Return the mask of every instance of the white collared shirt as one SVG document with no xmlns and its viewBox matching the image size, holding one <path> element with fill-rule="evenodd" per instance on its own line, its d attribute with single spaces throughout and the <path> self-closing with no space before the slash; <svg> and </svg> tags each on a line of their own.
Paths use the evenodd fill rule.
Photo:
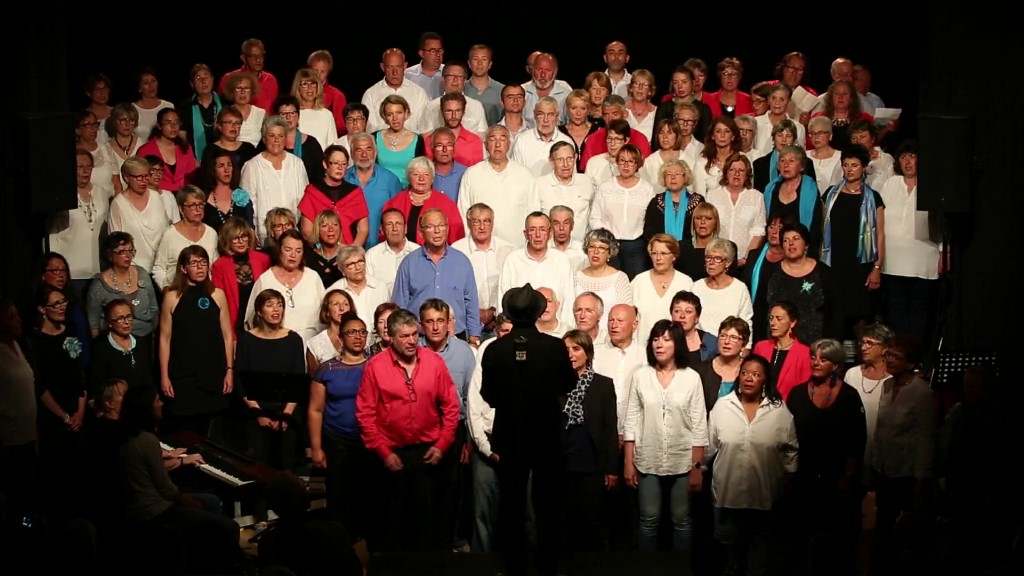
<svg viewBox="0 0 1024 576">
<path fill-rule="evenodd" d="M 560 321 L 569 326 L 574 325 L 572 307 L 575 297 L 575 273 L 567 256 L 558 250 L 548 248 L 539 260 L 529 255 L 527 248 L 520 248 L 509 254 L 504 263 L 499 280 L 499 312 L 502 297 L 509 289 L 522 286 L 529 282 L 534 289 L 545 287 L 551 289 L 560 304 L 558 315 Z"/>
<path fill-rule="evenodd" d="M 582 242 L 589 229 L 589 218 L 596 187 L 590 177 L 584 174 L 574 173 L 568 183 L 561 182 L 553 173 L 537 177 L 536 182 L 536 189 L 541 211 L 548 215 L 554 206 L 562 205 L 572 209 L 574 214 L 574 222 L 581 224 L 573 227 L 572 236 L 573 241 Z"/>
<path fill-rule="evenodd" d="M 510 159 L 528 168 L 535 177 L 551 173 L 553 169 L 549 161 L 551 147 L 558 142 L 566 142 L 574 145 L 571 137 L 556 129 L 548 140 L 544 140 L 536 128 L 518 136 L 511 150 Z"/>
<path fill-rule="evenodd" d="M 457 205 L 466 230 L 470 229 L 466 216 L 469 208 L 476 203 L 485 203 L 493 210 L 494 218 L 493 234 L 516 247 L 525 246 L 525 240 L 523 232 L 527 215 L 539 209 L 540 205 L 536 195 L 535 178 L 529 170 L 514 161 L 509 161 L 501 172 L 497 171 L 487 159 L 467 169 L 461 180 Z"/>
<path fill-rule="evenodd" d="M 709 416 L 709 448 L 707 458 L 714 457 L 712 488 L 716 508 L 771 510 L 781 495 L 784 475 L 796 472 L 798 459 L 798 443 L 793 417 L 784 403 L 773 404 L 763 399 L 752 421 L 748 420 L 744 407 L 735 393 L 729 393 L 717 401 Z"/>
<path fill-rule="evenodd" d="M 624 441 L 634 443 L 634 463 L 641 473 L 663 476 L 689 473 L 693 465 L 692 447 L 708 446 L 707 414 L 701 378 L 692 368 L 677 369 L 669 386 L 661 386 L 653 366 L 646 365 L 634 370 L 628 393 L 624 431 Z"/>
<path fill-rule="evenodd" d="M 582 241 L 571 238 L 569 243 L 563 248 L 557 246 L 552 238 L 549 242 L 549 248 L 560 251 L 568 257 L 574 273 L 578 272 L 587 266 L 589 262 L 586 252 L 584 251 Z"/>
<path fill-rule="evenodd" d="M 933 280 L 938 278 L 938 264 L 940 256 L 940 245 L 932 240 L 928 212 L 917 210 L 917 185 L 909 191 L 903 176 L 895 175 L 886 181 L 879 192 L 885 204 L 885 222 L 884 226 L 886 246 L 882 272 L 888 275 L 919 278 Z"/>
<path fill-rule="evenodd" d="M 591 229 L 604 228 L 610 231 L 619 241 L 632 240 L 642 237 L 646 208 L 655 194 L 651 184 L 640 178 L 635 185 L 628 187 L 621 186 L 617 179 L 610 180 L 599 187 L 595 195 L 589 220 Z"/>
<path fill-rule="evenodd" d="M 403 246 L 396 252 L 390 247 L 386 241 L 378 243 L 366 251 L 366 274 L 384 282 L 385 287 L 390 299 L 390 297 L 399 266 L 407 255 L 421 247 L 416 243 L 406 240 Z"/>
<path fill-rule="evenodd" d="M 511 244 L 492 234 L 488 248 L 481 249 L 468 233 L 465 237 L 453 243 L 451 247 L 466 255 L 472 266 L 476 280 L 479 305 L 480 309 L 497 308 L 499 299 L 498 284 L 500 275 L 505 259 L 515 249 Z"/>
<path fill-rule="evenodd" d="M 620 96 L 628 101 L 630 98 L 628 91 L 631 82 L 632 76 L 628 70 L 624 70 L 624 76 L 618 81 L 613 81 L 607 68 L 604 74 L 608 75 L 609 79 L 612 83 L 612 93 Z"/>
<path fill-rule="evenodd" d="M 752 189 L 745 189 L 741 191 L 734 205 L 729 191 L 725 186 L 709 191 L 705 199 L 718 210 L 720 223 L 720 237 L 730 240 L 736 244 L 737 251 L 736 260 L 747 258 L 748 249 L 753 238 L 766 236 L 766 213 L 764 195 L 759 191 Z"/>
<path fill-rule="evenodd" d="M 532 119 L 528 118 L 524 115 L 522 124 L 518 130 L 512 131 L 508 126 L 504 117 L 496 124 L 499 125 L 504 126 L 509 129 L 510 137 L 509 150 L 511 150 L 519 136 L 534 129 L 534 127 Z"/>
<path fill-rule="evenodd" d="M 486 457 L 490 457 L 491 451 L 489 437 L 493 427 L 495 411 L 482 397 L 480 392 L 482 384 L 482 369 L 481 362 L 485 350 L 497 338 L 492 338 L 483 342 L 476 351 L 477 362 L 470 380 L 467 396 L 467 416 L 466 420 L 469 433 L 481 454 Z"/>
<path fill-rule="evenodd" d="M 270 231 L 265 228 L 265 218 L 267 213 L 274 208 L 286 208 L 298 216 L 298 205 L 305 192 L 308 181 L 304 163 L 292 153 L 285 153 L 281 169 L 277 170 L 269 160 L 258 154 L 244 164 L 241 170 L 240 187 L 248 191 L 253 203 L 253 210 L 258 236 L 261 242 L 265 240 Z"/>
<path fill-rule="evenodd" d="M 419 121 L 419 117 L 422 113 L 430 99 L 424 89 L 412 80 L 405 78 L 401 86 L 396 89 L 389 86 L 383 78 L 364 92 L 361 101 L 368 109 L 369 113 L 367 120 L 366 133 L 372 133 L 385 128 L 386 124 L 380 113 L 381 102 L 388 96 L 394 94 L 402 96 L 409 105 L 409 114 L 405 122 L 405 128 L 414 131 Z"/>
<path fill-rule="evenodd" d="M 633 372 L 646 364 L 646 349 L 637 338 L 638 334 L 634 333 L 630 343 L 624 348 L 619 348 L 613 345 L 609 339 L 599 344 L 595 344 L 593 366 L 594 371 L 613 380 L 616 397 L 617 431 L 621 435 L 624 431 L 626 408 L 630 384 Z"/>
</svg>

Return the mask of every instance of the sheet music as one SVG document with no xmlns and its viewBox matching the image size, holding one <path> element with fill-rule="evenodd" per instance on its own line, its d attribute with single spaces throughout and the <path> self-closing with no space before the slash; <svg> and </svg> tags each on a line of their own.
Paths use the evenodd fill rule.
<svg viewBox="0 0 1024 576">
<path fill-rule="evenodd" d="M 818 97 L 813 95 L 801 86 L 799 86 L 793 91 L 791 101 L 801 113 L 809 113 L 818 105 Z"/>
</svg>

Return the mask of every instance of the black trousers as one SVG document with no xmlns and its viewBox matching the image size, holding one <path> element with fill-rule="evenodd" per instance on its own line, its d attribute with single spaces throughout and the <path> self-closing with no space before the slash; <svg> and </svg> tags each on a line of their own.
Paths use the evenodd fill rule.
<svg viewBox="0 0 1024 576">
<path fill-rule="evenodd" d="M 378 487 L 383 514 L 378 514 L 378 519 L 385 521 L 375 529 L 379 536 L 375 548 L 385 551 L 400 551 L 407 552 L 440 550 L 445 539 L 442 535 L 436 503 L 437 486 L 440 476 L 440 467 L 424 463 L 424 457 L 431 444 L 418 444 L 394 449 L 404 467 L 398 472 L 389 471 L 380 461 Z"/>
<path fill-rule="evenodd" d="M 468 432 L 464 421 L 461 421 L 456 429 L 455 441 L 446 453 L 440 464 L 440 474 L 442 481 L 438 483 L 439 492 L 437 496 L 444 534 L 448 537 L 448 544 L 454 547 L 468 543 L 471 536 L 473 519 L 472 508 L 472 472 L 470 463 L 462 464 L 459 461 L 461 453 L 468 440 Z"/>
<path fill-rule="evenodd" d="M 563 535 L 564 549 L 571 551 L 591 552 L 605 550 L 607 546 L 607 530 L 606 515 L 608 490 L 605 486 L 603 472 L 576 472 L 566 470 L 563 475 L 561 510 L 561 524 Z"/>
<path fill-rule="evenodd" d="M 369 484 L 367 476 L 371 469 L 370 455 L 360 438 L 350 439 L 334 435 L 324 430 L 322 434 L 322 441 L 327 460 L 325 487 L 328 506 L 328 515 L 331 520 L 340 522 L 348 531 L 354 542 L 365 538 L 370 510 L 369 502 L 365 496 L 368 492 Z"/>
<path fill-rule="evenodd" d="M 557 459 L 538 460 L 528 457 L 524 459 L 500 460 L 497 469 L 500 496 L 498 523 L 499 544 L 503 553 L 507 576 L 525 576 L 527 572 L 528 537 L 525 525 L 526 519 L 528 485 L 532 474 L 532 499 L 537 537 L 536 572 L 539 576 L 553 576 L 557 573 L 560 538 L 559 527 L 559 497 L 561 482 L 561 472 Z"/>
</svg>

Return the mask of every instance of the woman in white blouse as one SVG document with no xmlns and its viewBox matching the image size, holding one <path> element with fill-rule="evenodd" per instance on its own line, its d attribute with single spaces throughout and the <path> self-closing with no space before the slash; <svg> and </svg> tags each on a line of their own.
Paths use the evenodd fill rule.
<svg viewBox="0 0 1024 576">
<path fill-rule="evenodd" d="M 77 208 L 59 213 L 49 223 L 49 238 L 50 250 L 62 254 L 68 259 L 70 280 L 85 282 L 100 272 L 100 262 L 99 243 L 100 233 L 107 219 L 112 193 L 109 180 L 97 183 L 92 181 L 93 165 L 94 158 L 88 151 L 79 149 L 76 154 Z"/>
<path fill-rule="evenodd" d="M 254 284 L 245 314 L 246 325 L 252 326 L 255 297 L 265 289 L 272 288 L 284 295 L 286 308 L 285 327 L 299 334 L 305 343 L 318 333 L 319 312 L 325 290 L 319 275 L 312 271 L 304 268 L 304 256 L 305 242 L 299 230 L 292 229 L 284 232 L 279 238 L 273 266 L 261 275 Z"/>
<path fill-rule="evenodd" d="M 149 188 L 150 164 L 144 159 L 137 157 L 127 158 L 121 168 L 121 176 L 127 184 L 125 192 L 117 195 L 111 205 L 109 220 L 109 231 L 122 231 L 128 233 L 134 239 L 136 252 L 133 263 L 147 271 L 151 270 L 163 235 L 170 223 L 160 197 Z"/>
<path fill-rule="evenodd" d="M 635 370 L 630 382 L 624 427 L 625 456 L 624 477 L 627 484 L 639 490 L 639 524 L 638 547 L 641 552 L 656 551 L 664 500 L 667 495 L 673 528 L 672 548 L 674 552 L 688 552 L 691 546 L 692 524 L 689 502 L 690 492 L 702 490 L 702 464 L 708 442 L 705 402 L 700 377 L 687 364 L 686 347 L 682 327 L 669 320 L 660 320 L 653 327 L 647 347 L 648 365 Z"/>
<path fill-rule="evenodd" d="M 831 146 L 832 134 L 832 121 L 826 117 L 820 116 L 811 119 L 808 125 L 808 137 L 813 149 L 807 151 L 807 157 L 811 160 L 814 170 L 818 190 L 824 191 L 839 183 L 843 176 L 841 165 L 841 153 Z"/>
<path fill-rule="evenodd" d="M 609 264 L 610 259 L 618 255 L 620 245 L 614 235 L 606 229 L 599 228 L 589 231 L 584 239 L 583 248 L 587 255 L 587 265 L 575 275 L 575 292 L 578 296 L 589 291 L 599 296 L 603 304 L 603 312 L 598 322 L 599 327 L 606 326 L 608 314 L 612 307 L 618 304 L 633 304 L 632 292 L 630 288 L 630 281 L 626 274 Z"/>
<path fill-rule="evenodd" d="M 930 226 L 928 212 L 917 210 L 918 159 L 916 143 L 908 140 L 896 149 L 896 175 L 889 178 L 882 187 L 880 194 L 885 204 L 885 232 L 886 252 L 883 264 L 883 287 L 888 323 L 895 332 L 913 334 L 924 344 L 930 341 L 932 304 L 938 291 L 939 275 L 943 268 L 940 243 L 935 241 L 935 231 Z"/>
<path fill-rule="evenodd" d="M 651 97 L 656 94 L 655 78 L 649 70 L 643 69 L 633 70 L 628 90 L 630 97 L 626 103 L 627 119 L 632 129 L 642 133 L 649 141 L 653 136 L 656 107 L 651 101 Z"/>
<path fill-rule="evenodd" d="M 115 194 L 119 194 L 126 189 L 127 183 L 121 176 L 122 166 L 126 159 L 136 156 L 138 149 L 146 142 L 148 135 L 141 137 L 134 132 L 139 120 L 139 113 L 132 104 L 118 104 L 112 110 L 104 124 L 104 129 L 108 136 L 106 144 L 112 153 L 116 167 L 112 175 Z"/>
<path fill-rule="evenodd" d="M 324 95 L 323 85 L 315 71 L 308 68 L 298 70 L 295 75 L 291 89 L 291 95 L 297 99 L 300 104 L 299 129 L 302 133 L 311 135 L 320 143 L 321 149 L 325 150 L 338 139 L 337 128 L 333 114 L 323 105 Z"/>
<path fill-rule="evenodd" d="M 645 248 L 646 243 L 643 237 L 644 223 L 647 206 L 655 194 L 651 184 L 641 179 L 637 173 L 643 165 L 643 157 L 636 145 L 626 144 L 616 154 L 617 177 L 600 185 L 595 195 L 590 216 L 590 229 L 606 228 L 619 242 L 619 255 L 611 261 L 631 279 L 647 268 Z M 608 134 L 613 134 L 610 128 Z"/>
<path fill-rule="evenodd" d="M 716 536 L 726 549 L 727 563 L 723 574 L 766 574 L 772 523 L 772 511 L 782 495 L 787 476 L 796 472 L 798 446 L 793 418 L 777 391 L 768 382 L 769 362 L 761 356 L 750 356 L 744 360 L 740 368 L 738 385 L 735 391 L 719 399 L 709 416 L 709 458 L 713 460 L 712 492 L 716 513 Z"/>
<path fill-rule="evenodd" d="M 852 367 L 843 375 L 843 381 L 858 392 L 863 405 L 867 428 L 867 441 L 865 455 L 865 462 L 871 462 L 871 450 L 877 422 L 879 405 L 882 394 L 882 385 L 889 377 L 888 369 L 885 355 L 890 341 L 893 337 L 893 332 L 887 326 L 875 323 L 865 327 L 860 336 L 859 347 L 861 364 Z"/>
<path fill-rule="evenodd" d="M 98 136 L 101 132 L 100 128 L 101 123 L 92 112 L 84 111 L 78 114 L 77 123 L 75 132 L 77 149 L 89 152 L 93 158 L 92 181 L 105 188 L 121 190 L 121 186 L 118 162 L 113 153 L 112 149 L 99 141 Z"/>
<path fill-rule="evenodd" d="M 653 185 L 659 184 L 662 166 L 669 160 L 683 160 L 682 143 L 682 133 L 677 123 L 671 119 L 663 119 L 656 124 L 654 134 L 659 148 L 645 159 L 641 176 Z M 687 162 L 687 171 L 692 173 L 692 168 Z"/>
<path fill-rule="evenodd" d="M 692 291 L 700 298 L 703 310 L 701 315 L 700 326 L 707 331 L 716 331 L 722 322 L 729 316 L 735 316 L 744 320 L 752 328 L 753 309 L 748 288 L 743 282 L 731 276 L 728 271 L 735 260 L 735 246 L 729 241 L 722 238 L 715 238 L 709 242 L 705 250 L 705 268 L 708 276 L 695 282 Z"/>
<path fill-rule="evenodd" d="M 262 133 L 265 149 L 243 165 L 239 187 L 249 192 L 254 204 L 254 218 L 260 240 L 264 241 L 269 233 L 264 224 L 265 217 L 272 208 L 285 208 L 294 214 L 298 213 L 298 206 L 308 182 L 305 166 L 299 158 L 285 150 L 288 122 L 279 116 L 269 116 L 263 123 Z"/>
<path fill-rule="evenodd" d="M 137 76 L 138 83 L 139 99 L 132 103 L 138 115 L 138 121 L 135 127 L 135 134 L 142 140 L 146 140 L 157 123 L 157 116 L 161 109 L 174 108 L 172 103 L 158 97 L 159 82 L 154 70 L 145 67 Z"/>
<path fill-rule="evenodd" d="M 647 336 L 656 322 L 663 319 L 671 319 L 671 307 L 673 296 L 680 291 L 689 291 L 694 283 L 690 277 L 674 269 L 674 264 L 679 255 L 680 249 L 679 242 L 669 234 L 660 233 L 654 235 L 647 244 L 648 255 L 653 263 L 653 268 L 641 273 L 634 278 L 631 284 L 633 305 L 637 308 L 639 319 L 638 335 L 642 338 Z"/>
<path fill-rule="evenodd" d="M 594 182 L 594 186 L 598 187 L 609 181 L 613 181 L 619 174 L 616 160 L 618 153 L 629 141 L 631 134 L 631 129 L 625 120 L 614 120 L 608 123 L 605 136 L 607 148 L 607 152 L 590 158 L 587 162 L 584 172 Z"/>
<path fill-rule="evenodd" d="M 366 254 L 362 246 L 354 245 L 341 246 L 335 261 L 344 278 L 334 283 L 329 289 L 338 289 L 343 290 L 352 298 L 354 309 L 367 326 L 373 326 L 374 319 L 373 315 L 379 304 L 391 301 L 391 292 L 383 281 L 367 274 L 366 267 Z M 375 343 L 376 336 L 367 339 L 368 344 Z"/>
<path fill-rule="evenodd" d="M 705 138 L 705 145 L 696 163 L 692 168 L 694 175 L 693 190 L 697 193 L 707 197 L 710 192 L 720 188 L 728 160 L 732 156 L 741 152 L 741 139 L 738 126 L 731 117 L 723 115 L 714 119 Z"/>
<path fill-rule="evenodd" d="M 721 219 L 721 236 L 735 243 L 738 251 L 736 264 L 737 268 L 745 267 L 749 254 L 756 254 L 765 241 L 766 227 L 765 201 L 762 193 L 752 188 L 752 169 L 749 159 L 741 153 L 734 153 L 724 162 L 725 169 L 720 181 L 721 187 L 709 192 L 706 200 L 716 207 Z"/>
<path fill-rule="evenodd" d="M 342 348 L 342 343 L 340 331 L 342 317 L 349 312 L 357 313 L 357 309 L 351 295 L 342 290 L 333 288 L 328 290 L 324 296 L 319 310 L 318 319 L 325 328 L 306 342 L 306 362 L 308 374 L 314 374 L 321 363 L 338 356 Z"/>
<path fill-rule="evenodd" d="M 242 124 L 239 131 L 238 139 L 255 146 L 260 142 L 261 131 L 267 111 L 252 104 L 253 100 L 258 93 L 259 86 L 254 74 L 247 72 L 235 72 L 230 75 L 224 83 L 224 97 L 232 102 L 233 106 L 242 115 Z"/>
<path fill-rule="evenodd" d="M 159 288 L 164 289 L 172 284 L 176 273 L 178 258 L 184 248 L 191 245 L 200 245 L 212 256 L 211 265 L 219 255 L 217 232 L 211 227 L 203 223 L 207 195 L 199 188 L 191 185 L 187 185 L 176 194 L 177 207 L 182 216 L 181 220 L 167 228 L 162 238 L 153 264 L 152 273 L 154 281 Z"/>
</svg>

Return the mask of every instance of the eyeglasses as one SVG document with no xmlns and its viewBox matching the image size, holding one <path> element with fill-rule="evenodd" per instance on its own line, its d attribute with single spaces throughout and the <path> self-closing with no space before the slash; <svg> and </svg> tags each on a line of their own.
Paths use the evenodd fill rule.
<svg viewBox="0 0 1024 576">
<path fill-rule="evenodd" d="M 616 164 L 622 166 L 637 166 L 637 161 L 630 158 L 621 158 L 616 160 Z"/>
<path fill-rule="evenodd" d="M 141 181 L 149 179 L 151 175 L 150 173 L 145 173 L 147 174 L 129 174 L 128 177 L 137 181 Z"/>
<path fill-rule="evenodd" d="M 483 227 L 489 226 L 493 224 L 493 220 L 489 218 L 483 219 L 468 219 L 468 224 L 472 227 L 481 226 L 485 226 Z"/>
<path fill-rule="evenodd" d="M 117 119 L 117 122 L 123 124 L 127 124 L 134 125 L 138 123 L 138 120 L 127 117 L 122 117 Z"/>
<path fill-rule="evenodd" d="M 100 122 L 95 122 L 91 123 L 83 123 L 78 125 L 78 127 L 88 129 L 98 129 L 100 126 Z"/>
<path fill-rule="evenodd" d="M 430 224 L 426 225 L 423 225 L 419 228 L 424 231 L 440 231 L 445 230 L 449 227 L 447 224 Z"/>
<path fill-rule="evenodd" d="M 432 147 L 439 150 L 447 150 L 452 149 L 456 146 L 451 143 L 435 143 Z"/>
<path fill-rule="evenodd" d="M 182 208 L 190 210 L 202 209 L 205 207 L 205 203 L 195 202 L 191 203 L 182 204 Z"/>
<path fill-rule="evenodd" d="M 111 252 L 116 256 L 130 256 L 134 257 L 138 251 L 133 248 L 131 249 L 118 249 Z"/>
<path fill-rule="evenodd" d="M 423 49 L 423 51 L 432 54 L 437 55 L 445 53 L 443 48 L 429 48 L 427 49 Z"/>
<path fill-rule="evenodd" d="M 694 119 L 689 119 L 676 117 L 675 119 L 677 123 L 682 125 L 691 126 L 695 125 L 697 121 Z"/>
<path fill-rule="evenodd" d="M 242 242 L 249 243 L 250 238 L 248 233 L 243 233 L 238 235 L 231 238 L 231 242 Z"/>
<path fill-rule="evenodd" d="M 365 329 L 350 329 L 342 332 L 342 335 L 348 337 L 365 337 L 368 335 L 368 331 Z"/>
<path fill-rule="evenodd" d="M 64 299 L 56 302 L 44 305 L 48 308 L 55 309 L 66 308 L 68 304 L 68 299 Z"/>
<path fill-rule="evenodd" d="M 611 143 L 620 143 L 625 142 L 625 138 L 618 136 L 607 136 L 606 138 L 606 142 Z"/>
<path fill-rule="evenodd" d="M 344 118 L 344 119 L 346 123 L 350 123 L 365 122 L 366 118 L 365 117 L 360 115 L 361 116 L 349 116 Z"/>
<path fill-rule="evenodd" d="M 64 268 L 48 268 L 44 270 L 47 274 L 48 273 L 61 276 L 65 276 L 68 274 L 68 270 Z"/>
<path fill-rule="evenodd" d="M 589 252 L 601 253 L 605 253 L 609 252 L 609 247 L 605 246 L 591 244 L 591 245 L 587 246 L 586 251 Z"/>
<path fill-rule="evenodd" d="M 279 110 L 278 115 L 285 119 L 292 118 L 298 116 L 298 112 L 294 111 L 280 111 Z"/>
<path fill-rule="evenodd" d="M 704 260 L 711 263 L 720 264 L 727 261 L 726 257 L 715 255 L 705 255 Z"/>
<path fill-rule="evenodd" d="M 364 266 L 366 262 L 365 259 L 361 259 L 353 261 L 344 264 L 344 268 L 351 270 Z"/>
<path fill-rule="evenodd" d="M 315 87 L 319 84 L 316 81 L 312 80 L 304 80 L 299 83 L 300 87 L 307 88 L 311 87 Z"/>
<path fill-rule="evenodd" d="M 864 347 L 873 348 L 877 346 L 881 346 L 882 344 L 881 342 L 865 339 L 861 339 L 859 342 L 859 346 L 863 348 Z"/>
<path fill-rule="evenodd" d="M 287 304 L 289 308 L 295 308 L 295 302 L 293 296 L 293 289 L 289 288 L 285 290 L 285 296 L 287 300 Z"/>
<path fill-rule="evenodd" d="M 115 317 L 110 319 L 110 323 L 115 324 L 130 324 L 134 320 L 134 316 L 131 314 Z"/>
<path fill-rule="evenodd" d="M 657 258 L 670 257 L 674 255 L 671 252 L 665 251 L 650 251 L 649 254 L 652 258 Z"/>
<path fill-rule="evenodd" d="M 240 127 L 243 123 L 239 121 L 222 121 L 220 124 L 223 126 L 236 127 Z"/>
<path fill-rule="evenodd" d="M 329 161 L 326 163 L 330 166 L 335 167 L 346 167 L 350 164 L 349 163 L 348 161 Z"/>
<path fill-rule="evenodd" d="M 741 336 L 732 334 L 721 333 L 717 336 L 719 340 L 726 340 L 733 343 L 739 343 L 743 341 L 743 339 Z"/>
<path fill-rule="evenodd" d="M 282 231 L 294 228 L 293 224 L 287 223 L 278 223 L 276 224 L 272 224 L 270 228 L 273 231 Z"/>
<path fill-rule="evenodd" d="M 203 268 L 209 266 L 209 261 L 204 259 L 200 260 L 191 260 L 187 263 L 187 267 L 192 269 L 196 269 Z"/>
</svg>

